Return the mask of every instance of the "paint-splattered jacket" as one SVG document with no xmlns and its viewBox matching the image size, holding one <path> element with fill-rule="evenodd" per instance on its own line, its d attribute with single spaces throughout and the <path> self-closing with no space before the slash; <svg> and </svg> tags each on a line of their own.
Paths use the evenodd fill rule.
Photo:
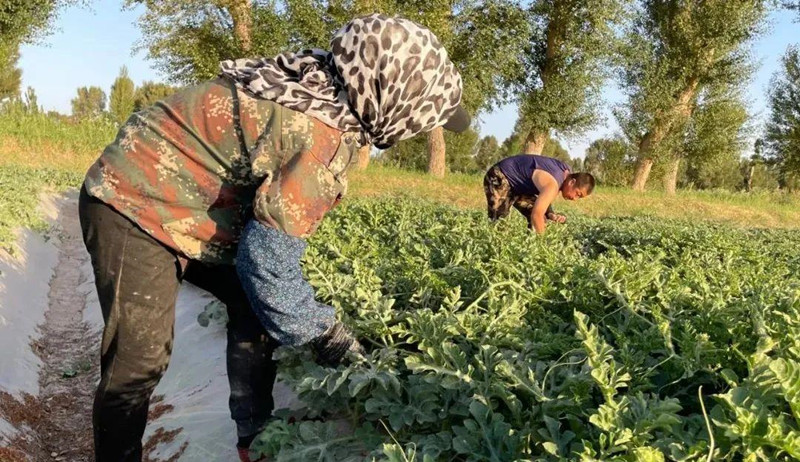
<svg viewBox="0 0 800 462">
<path fill-rule="evenodd" d="M 212 263 L 232 263 L 241 231 L 252 210 L 257 220 L 295 237 L 306 238 L 315 231 L 324 215 L 337 204 L 346 190 L 345 172 L 355 158 L 358 137 L 352 133 L 343 133 L 301 113 L 249 96 L 224 79 L 216 79 L 183 90 L 147 109 L 132 115 L 87 174 L 85 185 L 88 193 L 109 204 L 164 244 L 189 258 Z"/>
</svg>

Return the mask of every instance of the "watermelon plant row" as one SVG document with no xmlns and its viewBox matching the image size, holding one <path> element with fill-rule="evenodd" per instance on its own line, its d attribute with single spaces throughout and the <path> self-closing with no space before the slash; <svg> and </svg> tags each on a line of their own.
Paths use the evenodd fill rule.
<svg viewBox="0 0 800 462">
<path fill-rule="evenodd" d="M 253 449 L 278 461 L 496 461 L 549 460 L 688 461 L 724 460 L 771 461 L 800 460 L 800 233 L 788 231 L 736 230 L 724 226 L 649 218 L 593 219 L 574 217 L 567 226 L 551 226 L 544 238 L 529 234 L 518 216 L 491 225 L 483 213 L 461 211 L 438 204 L 401 200 L 354 200 L 331 214 L 312 241 L 305 257 L 305 269 L 321 300 L 333 304 L 370 351 L 367 359 L 330 369 L 314 365 L 305 349 L 280 350 L 282 378 L 291 384 L 307 407 L 303 419 L 276 418 L 254 443 Z"/>
</svg>

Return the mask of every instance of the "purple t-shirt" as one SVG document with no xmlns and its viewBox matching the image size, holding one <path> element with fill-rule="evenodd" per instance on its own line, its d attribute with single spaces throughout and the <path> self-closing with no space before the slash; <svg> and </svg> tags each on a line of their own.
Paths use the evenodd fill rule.
<svg viewBox="0 0 800 462">
<path fill-rule="evenodd" d="M 562 161 L 552 158 L 543 156 L 523 154 L 509 157 L 502 160 L 496 164 L 508 180 L 513 193 L 518 195 L 535 196 L 539 194 L 538 189 L 533 182 L 532 176 L 535 169 L 546 171 L 555 178 L 560 188 L 565 179 L 565 172 L 571 168 Z"/>
</svg>

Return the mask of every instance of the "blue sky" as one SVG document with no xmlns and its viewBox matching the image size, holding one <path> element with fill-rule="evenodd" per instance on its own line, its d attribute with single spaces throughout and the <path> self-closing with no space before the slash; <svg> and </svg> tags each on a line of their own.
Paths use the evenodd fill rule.
<svg viewBox="0 0 800 462">
<path fill-rule="evenodd" d="M 122 11 L 121 2 L 102 0 L 94 3 L 90 8 L 71 7 L 61 13 L 56 23 L 56 31 L 39 43 L 25 46 L 21 49 L 20 66 L 23 72 L 23 88 L 30 86 L 36 90 L 40 103 L 47 110 L 56 110 L 66 113 L 70 112 L 70 102 L 79 86 L 96 85 L 108 92 L 122 65 L 127 66 L 130 76 L 137 85 L 146 80 L 163 81 L 164 77 L 155 70 L 143 51 L 136 53 L 132 50 L 141 36 L 135 23 L 143 7 Z M 770 31 L 753 44 L 752 50 L 761 65 L 747 87 L 749 109 L 759 130 L 766 113 L 766 91 L 772 74 L 779 68 L 780 58 L 790 43 L 800 44 L 800 24 L 793 21 L 796 17 L 786 12 L 776 12 L 770 18 Z M 606 121 L 579 139 L 562 140 L 573 157 L 582 156 L 591 140 L 612 134 L 619 129 L 610 112 L 610 106 L 622 100 L 622 94 L 612 83 L 604 89 Z M 494 135 L 501 141 L 510 134 L 517 117 L 515 105 L 507 105 L 480 117 L 481 136 Z"/>
</svg>

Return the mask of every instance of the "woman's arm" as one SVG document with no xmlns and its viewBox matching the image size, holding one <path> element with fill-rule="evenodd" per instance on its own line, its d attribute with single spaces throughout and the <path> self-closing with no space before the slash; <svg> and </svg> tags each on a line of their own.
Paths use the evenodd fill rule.
<svg viewBox="0 0 800 462">
<path fill-rule="evenodd" d="M 304 240 L 289 235 L 253 219 L 246 225 L 240 240 L 237 254 L 236 267 L 243 287 L 257 316 L 272 338 L 284 345 L 302 345 L 321 335 L 332 326 L 335 319 L 333 307 L 319 303 L 314 298 L 313 288 L 303 277 L 300 261 L 307 245 Z"/>
<path fill-rule="evenodd" d="M 344 186 L 331 169 L 331 161 L 337 158 L 343 145 L 340 132 L 335 132 L 336 137 L 331 137 L 330 128 L 313 123 L 302 124 L 302 119 L 290 124 L 293 132 L 283 136 L 277 150 L 265 149 L 257 152 L 250 158 L 254 169 L 273 164 L 272 171 L 259 171 L 265 179 L 256 191 L 253 206 L 254 219 L 248 222 L 240 239 L 236 264 L 241 283 L 255 312 L 271 336 L 283 345 L 301 345 L 309 342 L 317 351 L 319 361 L 326 363 L 338 362 L 346 351 L 360 347 L 358 343 L 342 325 L 336 322 L 334 308 L 315 301 L 313 287 L 303 278 L 300 261 L 306 247 L 305 239 L 313 233 L 326 213 L 337 204 L 344 190 Z M 275 163 L 268 157 L 279 151 L 286 157 Z M 303 115 L 292 116 L 303 119 Z"/>
<path fill-rule="evenodd" d="M 338 363 L 348 351 L 364 355 L 364 350 L 347 328 L 335 319 L 334 308 L 315 301 L 313 287 L 303 278 L 300 262 L 306 247 L 306 241 L 288 235 L 254 219 L 247 224 L 241 238 L 237 255 L 236 268 L 243 288 L 258 318 L 271 337 L 283 345 L 301 345 L 309 343 L 315 351 L 317 361 L 323 364 L 330 365 Z"/>
</svg>

